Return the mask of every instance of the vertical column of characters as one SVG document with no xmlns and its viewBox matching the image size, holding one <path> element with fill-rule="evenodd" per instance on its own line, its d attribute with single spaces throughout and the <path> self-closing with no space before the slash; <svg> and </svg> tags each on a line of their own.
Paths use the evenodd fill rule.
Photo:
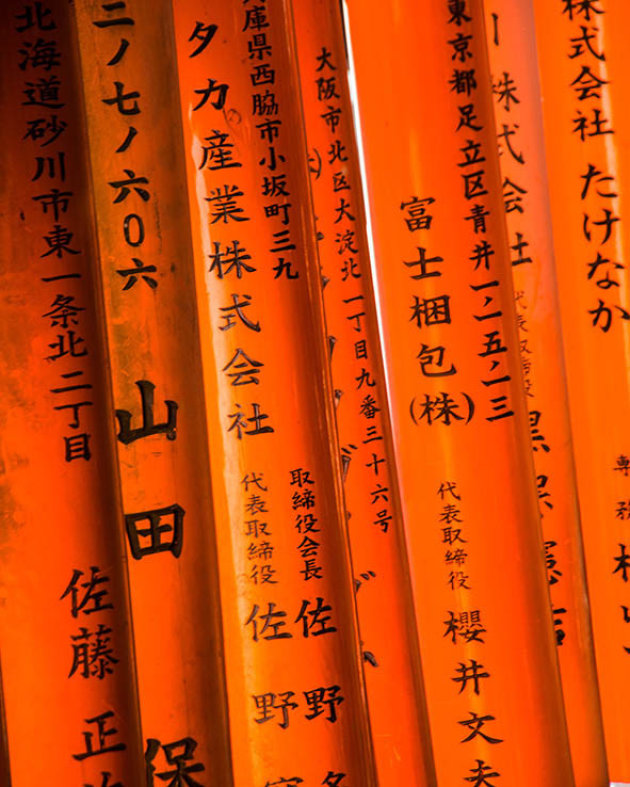
<svg viewBox="0 0 630 787">
<path fill-rule="evenodd" d="M 353 0 L 347 3 L 372 220 L 387 369 L 407 531 L 438 782 L 480 785 L 573 784 L 546 578 L 519 356 L 488 69 L 482 3 L 475 1 L 434 0 L 421 6 L 406 1 L 390 11 Z M 423 202 L 423 229 L 413 232 L 407 205 L 413 195 Z M 385 47 L 392 57 L 375 58 L 376 47 Z"/>
<path fill-rule="evenodd" d="M 521 355 L 537 481 L 549 585 L 576 784 L 608 784 L 604 742 L 587 593 L 564 364 L 545 159 L 535 39 L 533 8 L 526 2 L 505 3 L 493 1 L 486 5 L 486 23 L 495 102 L 496 129 L 499 141 L 503 196 L 510 244 Z"/>
<path fill-rule="evenodd" d="M 309 784 L 337 787 L 375 784 L 362 686 L 349 557 L 345 540 L 332 434 L 332 394 L 326 372 L 326 349 L 294 49 L 288 3 L 240 0 L 218 4 L 205 0 L 174 4 L 182 105 L 199 295 L 199 313 L 204 337 L 205 373 L 217 521 L 220 525 L 220 553 L 231 721 L 236 783 L 256 787 Z"/>
<path fill-rule="evenodd" d="M 84 137 L 78 87 L 80 78 L 72 39 L 71 20 L 66 4 L 58 0 L 28 3 L 11 0 L 0 9 L 1 110 L 5 120 L 0 131 L 1 146 L 6 155 L 0 189 L 1 299 L 0 386 L 3 404 L 0 420 L 2 450 L 1 581 L 0 637 L 9 765 L 15 787 L 54 781 L 77 786 L 108 787 L 139 784 L 144 772 L 140 734 L 119 495 L 106 356 L 103 344 L 88 180 L 83 153 Z"/>
<path fill-rule="evenodd" d="M 201 779 L 228 785 L 231 779 L 217 566 L 198 331 L 193 305 L 195 296 L 189 217 L 184 199 L 185 177 L 170 4 L 138 0 L 134 2 L 82 3 L 75 9 L 82 62 L 97 224 L 116 409 L 118 448 L 122 485 L 148 783 L 171 779 Z"/>
<path fill-rule="evenodd" d="M 625 235 L 621 181 L 627 170 L 627 159 L 621 157 L 629 135 L 627 125 L 619 129 L 616 121 L 625 121 L 628 92 L 623 86 L 628 48 L 617 34 L 630 20 L 626 4 L 601 0 L 557 0 L 549 4 L 534 2 L 549 179 L 549 188 L 575 456 L 586 565 L 608 762 L 611 780 L 630 782 L 630 760 L 625 710 L 630 694 L 625 677 L 630 657 L 630 634 L 627 591 L 630 543 L 624 525 L 628 488 L 628 408 L 630 393 L 626 368 L 630 335 L 630 297 L 628 291 L 628 250 Z M 614 71 L 610 52 L 614 42 L 616 51 Z"/>
<path fill-rule="evenodd" d="M 378 775 L 382 785 L 409 779 L 415 784 L 429 784 L 434 777 L 415 623 L 387 401 L 369 260 L 359 166 L 350 101 L 341 12 L 337 0 L 310 0 L 294 3 L 303 102 L 320 261 L 323 278 L 325 308 L 347 514 L 355 576 L 365 674 Z M 424 201 L 415 196 L 400 207 L 407 210 L 410 229 L 417 233 L 426 222 Z"/>
</svg>

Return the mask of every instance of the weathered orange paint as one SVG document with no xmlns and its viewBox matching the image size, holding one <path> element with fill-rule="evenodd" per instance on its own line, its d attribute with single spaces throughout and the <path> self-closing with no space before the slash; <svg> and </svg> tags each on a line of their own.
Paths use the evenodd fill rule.
<svg viewBox="0 0 630 787">
<path fill-rule="evenodd" d="M 176 402 L 176 422 L 172 429 L 122 443 L 124 418 L 118 418 L 118 450 L 125 516 L 176 506 L 183 510 L 181 551 L 168 549 L 178 524 L 173 513 L 156 520 L 161 534 L 139 534 L 139 548 L 148 549 L 154 537 L 164 550 L 154 553 L 128 551 L 143 733 L 147 747 L 148 768 L 158 774 L 169 772 L 168 751 L 159 747 L 192 738 L 191 764 L 202 764 L 205 781 L 223 785 L 232 784 L 215 541 L 201 368 L 200 341 L 194 307 L 195 295 L 189 217 L 185 194 L 184 156 L 179 115 L 172 17 L 169 3 L 138 0 L 122 8 L 89 1 L 75 5 L 89 137 L 90 158 L 115 406 L 130 414 L 130 429 L 143 427 L 139 380 L 154 384 L 153 423 L 165 424 Z M 134 25 L 101 25 L 120 18 L 133 20 Z M 136 525 L 141 530 L 151 527 L 146 518 Z M 127 179 L 135 181 L 126 187 L 115 184 Z M 180 743 L 173 751 L 181 754 L 185 744 Z"/>
<path fill-rule="evenodd" d="M 78 89 L 77 67 L 67 3 L 49 0 L 42 24 L 56 26 L 49 32 L 27 24 L 27 4 L 11 1 L 0 7 L 0 92 L 2 168 L 0 183 L 0 489 L 0 635 L 7 752 L 13 787 L 34 787 L 43 784 L 101 784 L 103 770 L 124 784 L 141 784 L 144 774 L 127 580 L 124 562 L 119 483 L 115 462 L 113 411 L 102 332 L 93 223 L 89 207 L 89 184 L 81 150 L 85 143 Z M 88 721 L 102 714 L 114 714 L 105 718 L 106 746 L 124 748 L 83 759 L 89 735 L 95 750 L 99 748 L 96 724 Z M 38 40 L 53 41 L 57 65 L 48 69 L 32 57 Z M 87 663 L 75 649 L 87 644 L 90 658 L 100 629 L 103 655 Z M 68 229 L 67 251 L 53 244 L 55 226 Z M 86 601 L 93 566 L 102 581 L 93 588 L 101 601 Z M 54 188 L 69 201 L 54 208 Z M 40 117 L 42 136 L 29 134 Z M 10 784 L 0 765 L 0 783 Z M 92 402 L 75 410 L 70 406 L 83 401 Z M 45 81 L 52 80 L 52 90 L 46 94 Z M 88 451 L 81 452 L 85 435 Z"/>
</svg>

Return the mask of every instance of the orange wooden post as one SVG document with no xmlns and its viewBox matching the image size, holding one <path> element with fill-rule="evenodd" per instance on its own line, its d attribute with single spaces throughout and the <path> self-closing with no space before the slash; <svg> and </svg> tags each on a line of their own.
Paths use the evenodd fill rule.
<svg viewBox="0 0 630 787">
<path fill-rule="evenodd" d="M 366 165 L 387 367 L 396 442 L 438 784 L 572 786 L 573 780 L 549 603 L 519 355 L 500 182 L 481 1 L 455 3 L 439 0 L 419 4 L 406 0 L 387 9 L 382 3 L 348 0 L 349 24 Z"/>
<path fill-rule="evenodd" d="M 332 373 L 353 561 L 371 728 L 380 785 L 435 784 L 414 613 L 395 466 L 370 267 L 359 167 L 347 77 L 347 65 L 339 0 L 299 0 L 293 3 L 314 205 L 316 215 Z"/>
<path fill-rule="evenodd" d="M 630 729 L 626 720 L 630 691 L 626 675 L 630 661 L 630 594 L 628 590 L 630 541 L 625 523 L 630 517 L 630 388 L 627 371 L 630 336 L 630 306 L 627 266 L 630 259 L 621 185 L 630 172 L 627 150 L 630 133 L 630 119 L 627 108 L 630 92 L 627 85 L 627 26 L 630 21 L 630 8 L 625 2 L 535 2 L 543 108 L 555 250 L 565 344 L 568 384 L 587 574 L 609 770 L 612 781 L 630 783 Z"/>
<path fill-rule="evenodd" d="M 118 478 L 116 473 L 112 405 L 101 329 L 88 178 L 81 152 L 84 142 L 76 63 L 68 5 L 58 0 L 39 5 L 11 0 L 0 7 L 0 112 L 0 144 L 4 155 L 0 185 L 0 451 L 2 472 L 0 476 L 0 639 L 8 753 L 13 787 L 35 787 L 42 784 L 103 785 L 103 774 L 108 772 L 112 784 L 141 785 L 144 772 L 137 703 Z M 0 765 L 0 783 L 8 785 Z"/>
<path fill-rule="evenodd" d="M 137 0 L 129 5 L 86 2 L 75 5 L 81 55 L 91 163 L 113 381 L 124 507 L 147 775 L 157 783 L 182 764 L 202 782 L 229 786 L 231 779 L 217 568 L 199 341 L 194 308 L 195 294 L 188 210 L 185 199 L 185 177 L 170 3 Z"/>
<path fill-rule="evenodd" d="M 567 396 L 547 181 L 535 38 L 533 7 L 524 0 L 489 0 L 486 4 L 486 25 L 495 101 L 496 127 L 499 141 L 502 184 L 511 251 L 522 366 L 525 383 L 545 545 L 548 578 L 576 785 L 588 787 L 608 785 L 606 758 L 587 593 Z"/>
<path fill-rule="evenodd" d="M 350 563 L 343 518 L 325 340 L 294 44 L 288 3 L 190 0 L 174 4 L 181 96 L 203 345 L 214 493 L 219 540 L 235 782 L 246 787 L 286 784 L 373 786 L 375 782 L 361 676 Z"/>
</svg>

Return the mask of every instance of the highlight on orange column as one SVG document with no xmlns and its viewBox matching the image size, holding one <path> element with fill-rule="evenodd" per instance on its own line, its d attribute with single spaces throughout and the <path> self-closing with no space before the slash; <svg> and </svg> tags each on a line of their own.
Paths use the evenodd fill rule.
<svg viewBox="0 0 630 787">
<path fill-rule="evenodd" d="M 546 579 L 515 320 L 481 2 L 452 3 L 436 0 L 421 5 L 406 0 L 387 10 L 379 2 L 347 2 L 369 196 L 384 344 L 405 517 L 438 784 L 572 785 L 573 781 Z M 461 95 L 454 87 L 465 70 L 471 92 Z M 387 59 L 376 56 L 380 47 L 389 53 Z"/>
<path fill-rule="evenodd" d="M 232 784 L 220 614 L 220 602 L 198 328 L 193 306 L 195 297 L 189 217 L 185 199 L 185 170 L 179 111 L 170 3 L 136 0 L 131 4 L 87 2 L 75 5 L 89 135 L 89 145 L 112 371 L 134 624 L 147 778 L 166 781 L 176 765 L 195 775 L 196 780 L 223 785 Z"/>
<path fill-rule="evenodd" d="M 626 721 L 630 690 L 626 676 L 630 660 L 630 594 L 628 590 L 630 541 L 626 523 L 630 516 L 630 388 L 627 369 L 630 337 L 630 298 L 627 266 L 630 259 L 623 206 L 623 179 L 630 174 L 627 150 L 630 133 L 627 75 L 628 52 L 625 31 L 630 21 L 628 3 L 600 0 L 587 3 L 534 3 L 537 33 L 550 196 L 571 413 L 586 566 L 608 762 L 611 781 L 630 783 L 630 729 Z"/>
<path fill-rule="evenodd" d="M 379 783 L 383 787 L 408 782 L 419 786 L 435 783 L 415 621 L 401 511 L 371 275 L 358 159 L 347 76 L 347 64 L 340 7 L 337 0 L 301 0 L 293 3 L 303 101 L 324 298 L 349 532 L 350 536 L 371 728 Z"/>
<path fill-rule="evenodd" d="M 37 5 L 11 0 L 0 7 L 0 112 L 0 144 L 5 155 L 0 182 L 0 400 L 0 454 L 2 458 L 0 532 L 0 627 L 2 687 L 9 765 L 13 787 L 34 787 L 45 783 L 102 785 L 102 773 L 109 773 L 112 784 L 141 784 L 144 776 L 118 479 L 116 472 L 112 408 L 102 332 L 87 171 L 81 152 L 84 142 L 76 62 L 68 6 L 59 0 Z"/>
<path fill-rule="evenodd" d="M 525 382 L 551 600 L 576 786 L 609 785 L 588 600 L 568 405 L 548 191 L 536 51 L 533 8 L 526 0 L 491 0 L 485 4 L 489 56 L 492 73 L 497 135 L 499 140 L 502 186 L 510 245 L 523 375 Z"/>
<path fill-rule="evenodd" d="M 216 517 L 219 535 L 230 714 L 236 784 L 251 787 L 286 783 L 336 786 L 375 785 L 356 627 L 352 574 L 346 540 L 325 337 L 295 53 L 288 2 L 250 4 L 239 1 L 191 0 L 174 4 L 183 119 L 203 343 Z"/>
</svg>

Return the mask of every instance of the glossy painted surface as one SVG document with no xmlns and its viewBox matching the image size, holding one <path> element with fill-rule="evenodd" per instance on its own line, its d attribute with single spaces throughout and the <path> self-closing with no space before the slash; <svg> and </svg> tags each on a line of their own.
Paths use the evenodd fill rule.
<svg viewBox="0 0 630 787">
<path fill-rule="evenodd" d="M 0 638 L 9 763 L 13 787 L 34 787 L 44 784 L 101 784 L 103 770 L 124 784 L 141 784 L 144 768 L 140 736 L 118 475 L 115 471 L 113 413 L 101 325 L 96 257 L 76 72 L 76 62 L 67 3 L 50 0 L 43 15 L 35 15 L 31 4 L 9 1 L 0 7 L 0 113 L 0 145 L 4 153 L 0 167 L 0 488 Z M 2 757 L 0 753 L 0 782 L 7 786 Z"/>
<path fill-rule="evenodd" d="M 293 3 L 313 195 L 329 342 L 333 348 L 330 355 L 348 517 L 371 727 L 380 787 L 405 783 L 424 785 L 435 783 L 406 550 L 373 291 L 358 159 L 347 77 L 347 65 L 340 8 L 338 0 L 300 0 Z"/>
<path fill-rule="evenodd" d="M 573 783 L 547 588 L 516 328 L 485 45 L 483 9 L 480 1 L 464 4 L 399 2 L 385 9 L 381 3 L 349 0 L 348 7 L 372 219 L 387 371 L 391 388 L 393 421 L 438 783 L 459 783 L 566 786 Z M 390 56 L 377 55 L 382 46 Z M 463 96 L 456 88 L 464 80 Z"/>
<path fill-rule="evenodd" d="M 375 785 L 361 675 L 350 562 L 343 519 L 319 281 L 291 20 L 287 2 L 256 4 L 191 0 L 174 4 L 188 180 L 194 239 L 216 515 L 219 537 L 235 782 L 246 787 L 300 778 L 306 784 Z"/>
<path fill-rule="evenodd" d="M 630 626 L 626 621 L 630 598 L 625 555 L 630 545 L 627 528 L 630 475 L 625 458 L 630 454 L 628 349 L 630 344 L 630 295 L 628 287 L 628 240 L 624 180 L 630 171 L 627 63 L 627 26 L 630 21 L 630 9 L 624 1 L 588 3 L 563 13 L 562 5 L 534 2 L 537 31 L 551 205 L 578 485 L 593 629 L 610 776 L 612 780 L 630 782 L 630 729 L 626 720 L 630 693 L 627 678 L 630 657 Z"/>
<path fill-rule="evenodd" d="M 545 158 L 533 11 L 530 2 L 486 2 L 486 20 L 504 200 L 510 245 L 523 374 L 525 382 L 547 564 L 547 570 L 576 786 L 608 785 L 607 768 L 587 592 L 566 385 Z"/>
<path fill-rule="evenodd" d="M 118 455 L 121 473 L 142 719 L 149 774 L 164 781 L 176 755 L 209 783 L 230 785 L 231 773 L 216 554 L 198 326 L 195 316 L 195 296 L 189 216 L 185 198 L 185 169 L 179 113 L 172 20 L 169 3 L 138 0 L 126 7 L 89 1 L 76 6 L 94 196 L 118 432 Z"/>
</svg>

